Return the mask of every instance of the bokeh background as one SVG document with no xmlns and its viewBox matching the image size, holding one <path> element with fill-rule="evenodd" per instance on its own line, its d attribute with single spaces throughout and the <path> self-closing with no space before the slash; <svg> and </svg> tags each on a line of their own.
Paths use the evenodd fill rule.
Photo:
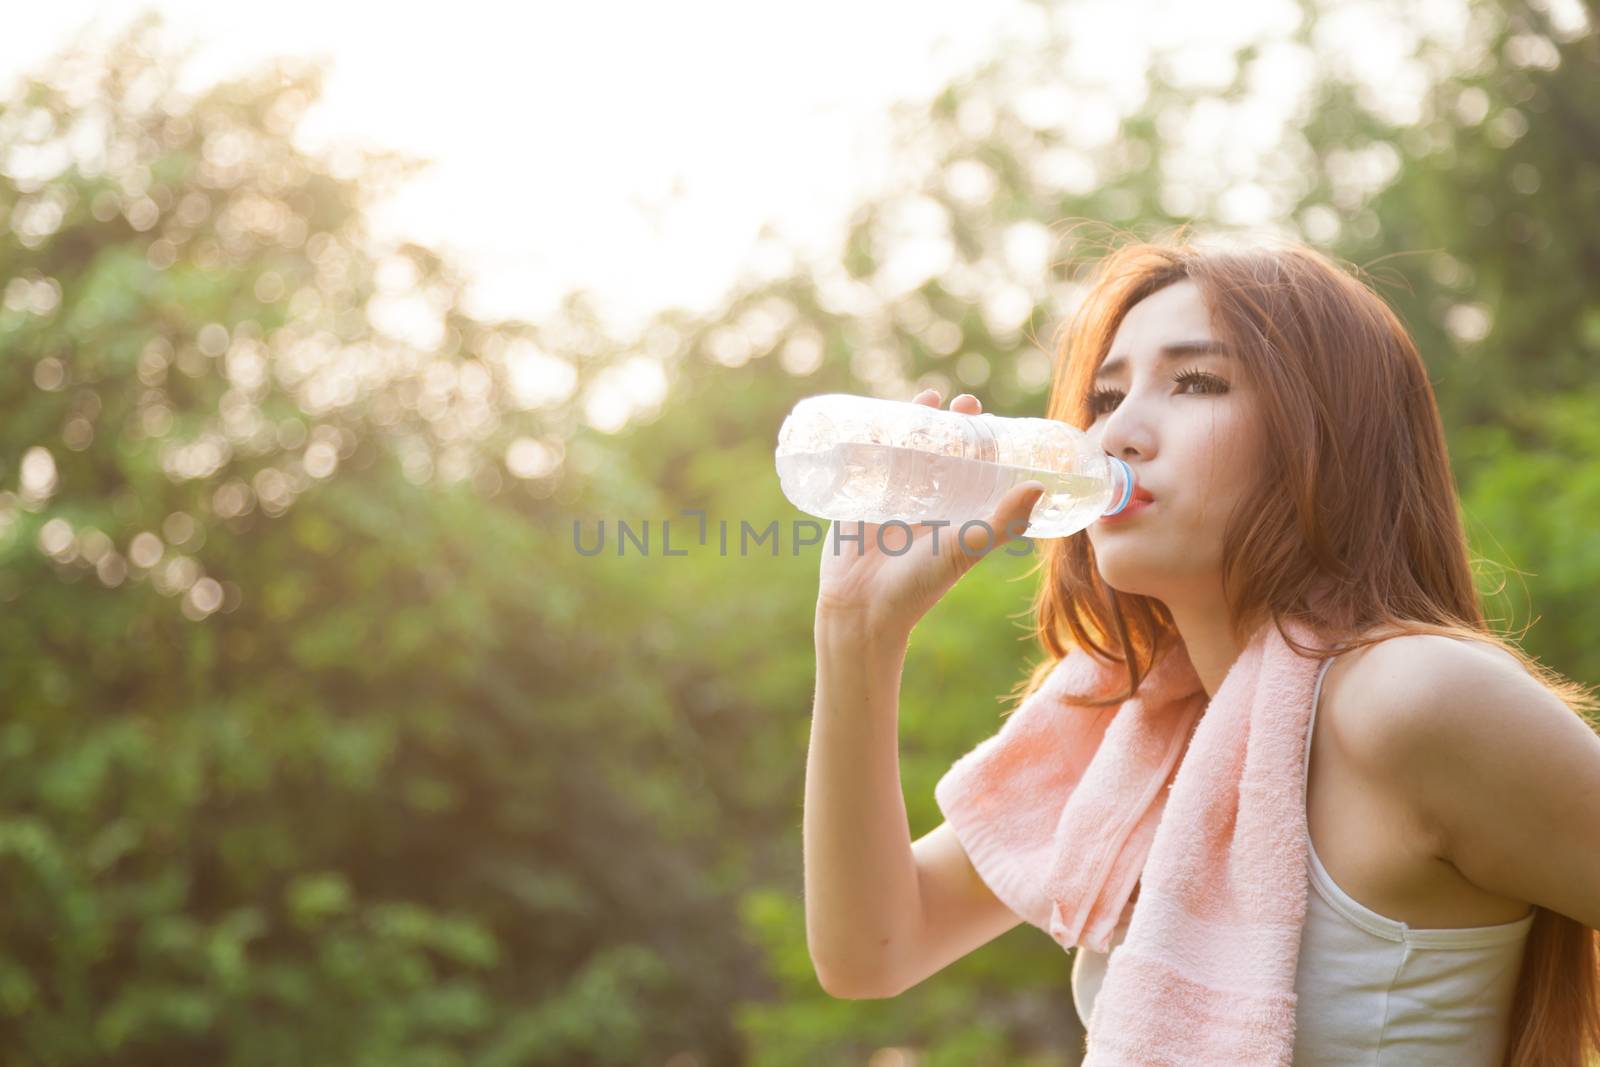
<svg viewBox="0 0 1600 1067">
<path fill-rule="evenodd" d="M 288 2 L 247 15 L 177 1 L 61 43 L 57 26 L 5 36 L 0 175 L 0 1062 L 12 1065 L 494 1067 L 1060 1064 L 1077 1061 L 1068 954 L 1025 925 L 893 1001 L 836 1001 L 819 990 L 806 953 L 801 890 L 800 811 L 812 689 L 816 546 L 797 550 L 771 461 L 778 423 L 804 395 L 971 391 L 998 414 L 1042 414 L 1052 343 L 1104 243 L 1188 223 L 1207 233 L 1303 237 L 1361 270 L 1413 328 L 1438 393 L 1490 615 L 1537 657 L 1584 683 L 1600 682 L 1600 381 L 1600 18 L 1593 3 L 1297 0 L 1212 7 L 1143 0 L 884 6 L 893 17 L 833 7 L 602 5 L 580 32 L 556 5 L 413 15 Z M 953 759 L 998 728 L 1007 695 L 1036 654 L 1027 637 L 1030 559 L 996 554 L 953 591 L 913 634 L 901 697 L 902 779 L 914 838 L 938 822 L 931 787 Z M 740 553 L 738 532 L 777 521 L 782 535 Z M 534 80 L 559 55 L 576 81 Z M 619 551 L 618 519 L 650 538 Z"/>
</svg>

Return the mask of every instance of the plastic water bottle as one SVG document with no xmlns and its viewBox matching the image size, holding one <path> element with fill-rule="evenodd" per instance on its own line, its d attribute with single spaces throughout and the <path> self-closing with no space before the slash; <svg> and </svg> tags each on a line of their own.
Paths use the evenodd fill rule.
<svg viewBox="0 0 1600 1067">
<path fill-rule="evenodd" d="M 1035 538 L 1067 536 L 1126 508 L 1134 495 L 1135 475 L 1125 462 L 1098 449 L 1083 431 L 1055 419 L 964 414 L 917 403 L 840 394 L 824 394 L 801 399 L 784 421 L 777 436 L 776 463 L 783 494 L 804 513 L 836 521 L 902 522 L 948 521 L 955 525 L 974 519 L 988 519 L 1004 493 L 1023 481 L 1036 480 L 1045 485 L 1022 535 Z"/>
</svg>

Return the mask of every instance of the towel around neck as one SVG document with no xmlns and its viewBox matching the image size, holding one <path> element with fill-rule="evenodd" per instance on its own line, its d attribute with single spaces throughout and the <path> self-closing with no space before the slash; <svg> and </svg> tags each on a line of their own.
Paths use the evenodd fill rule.
<svg viewBox="0 0 1600 1067">
<path fill-rule="evenodd" d="M 1127 921 L 1128 934 L 1110 964 L 1089 1023 L 1085 1067 L 1289 1065 L 1292 1056 L 1295 1007 L 1294 980 L 1306 904 L 1305 736 L 1320 659 L 1294 651 L 1271 620 L 1257 630 L 1209 701 L 1181 641 L 1164 646 L 1135 694 L 1116 706 L 1095 709 L 1067 700 L 1068 694 L 1109 695 L 1126 682 L 1123 670 L 1073 648 L 991 737 L 957 760 L 935 786 L 935 800 L 985 883 L 1015 913 L 1069 949 L 1082 945 L 1105 953 L 1118 926 Z M 1294 620 L 1282 620 L 1283 630 L 1306 648 L 1326 647 L 1315 631 Z"/>
</svg>

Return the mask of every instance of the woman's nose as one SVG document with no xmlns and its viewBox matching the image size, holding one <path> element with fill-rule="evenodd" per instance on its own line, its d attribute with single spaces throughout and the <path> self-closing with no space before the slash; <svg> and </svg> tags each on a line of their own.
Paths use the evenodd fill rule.
<svg viewBox="0 0 1600 1067">
<path fill-rule="evenodd" d="M 1099 446 L 1105 454 L 1121 456 L 1137 455 L 1148 459 L 1154 447 L 1154 435 L 1148 419 L 1129 404 L 1125 397 L 1115 408 L 1099 420 Z"/>
</svg>

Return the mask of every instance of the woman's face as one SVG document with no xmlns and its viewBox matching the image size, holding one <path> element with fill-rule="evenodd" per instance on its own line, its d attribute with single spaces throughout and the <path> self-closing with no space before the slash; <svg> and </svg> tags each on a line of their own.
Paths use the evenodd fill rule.
<svg viewBox="0 0 1600 1067">
<path fill-rule="evenodd" d="M 1097 373 L 1089 405 L 1094 418 L 1086 433 L 1103 451 L 1126 461 L 1154 502 L 1110 522 L 1096 520 L 1087 529 L 1102 579 L 1117 591 L 1153 597 L 1171 608 L 1222 602 L 1221 561 L 1224 528 L 1257 465 L 1258 428 L 1252 396 L 1235 363 L 1215 339 L 1198 286 L 1182 280 L 1151 294 L 1127 312 Z"/>
</svg>

